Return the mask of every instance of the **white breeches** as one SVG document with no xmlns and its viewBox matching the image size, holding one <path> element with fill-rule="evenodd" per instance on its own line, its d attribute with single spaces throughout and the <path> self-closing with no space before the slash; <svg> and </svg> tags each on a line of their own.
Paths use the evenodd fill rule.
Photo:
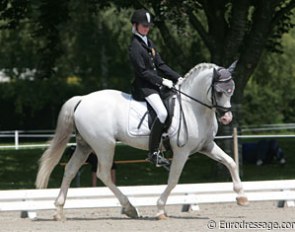
<svg viewBox="0 0 295 232">
<path fill-rule="evenodd" d="M 145 98 L 146 100 L 151 106 L 155 111 L 161 123 L 163 123 L 165 122 L 168 115 L 168 113 L 162 101 L 162 100 L 159 95 L 155 93 L 156 94 L 152 94 Z"/>
</svg>

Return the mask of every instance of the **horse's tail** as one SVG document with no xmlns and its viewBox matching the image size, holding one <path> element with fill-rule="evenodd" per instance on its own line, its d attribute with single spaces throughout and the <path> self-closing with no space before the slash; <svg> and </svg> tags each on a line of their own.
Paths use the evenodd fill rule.
<svg viewBox="0 0 295 232">
<path fill-rule="evenodd" d="M 37 188 L 46 188 L 48 184 L 49 178 L 51 173 L 60 160 L 68 142 L 73 131 L 74 127 L 74 112 L 77 106 L 83 97 L 77 96 L 73 97 L 64 103 L 58 117 L 57 125 L 54 137 L 50 142 L 50 145 L 43 154 L 39 161 L 39 168 L 35 184 Z"/>
</svg>

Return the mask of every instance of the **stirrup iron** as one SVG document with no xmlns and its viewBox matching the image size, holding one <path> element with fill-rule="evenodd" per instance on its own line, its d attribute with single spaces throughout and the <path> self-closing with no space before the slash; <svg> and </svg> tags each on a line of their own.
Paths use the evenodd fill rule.
<svg viewBox="0 0 295 232">
<path fill-rule="evenodd" d="M 151 153 L 148 154 L 148 156 L 147 160 L 152 163 L 157 167 L 163 167 L 167 170 L 169 171 L 170 170 L 169 166 L 170 168 L 170 161 L 165 158 L 165 157 L 160 154 L 160 151 L 155 152 Z"/>
</svg>

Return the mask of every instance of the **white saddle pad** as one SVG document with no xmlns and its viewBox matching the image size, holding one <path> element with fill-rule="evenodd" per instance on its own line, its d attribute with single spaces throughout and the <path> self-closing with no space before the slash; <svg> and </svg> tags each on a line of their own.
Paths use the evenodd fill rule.
<svg viewBox="0 0 295 232">
<path fill-rule="evenodd" d="M 142 117 L 146 114 L 147 110 L 147 105 L 145 101 L 141 102 L 134 100 L 131 95 L 129 101 L 130 102 L 129 107 L 128 123 L 128 127 L 127 129 L 129 134 L 133 136 L 149 136 L 150 132 L 150 130 L 148 124 L 148 116 L 147 114 L 141 124 Z M 174 116 L 170 127 L 168 131 L 168 135 L 170 136 L 175 133 L 178 126 L 178 124 L 175 119 L 177 116 L 179 111 L 178 110 L 174 110 Z"/>
</svg>

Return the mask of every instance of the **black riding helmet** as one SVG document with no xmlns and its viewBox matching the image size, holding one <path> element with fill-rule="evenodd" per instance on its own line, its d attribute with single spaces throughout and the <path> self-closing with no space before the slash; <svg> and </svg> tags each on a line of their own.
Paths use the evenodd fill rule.
<svg viewBox="0 0 295 232">
<path fill-rule="evenodd" d="M 139 23 L 145 26 L 152 26 L 151 16 L 149 12 L 144 9 L 139 9 L 137 10 L 136 10 L 133 14 L 131 18 L 131 23 L 134 24 L 139 24 Z"/>
</svg>

